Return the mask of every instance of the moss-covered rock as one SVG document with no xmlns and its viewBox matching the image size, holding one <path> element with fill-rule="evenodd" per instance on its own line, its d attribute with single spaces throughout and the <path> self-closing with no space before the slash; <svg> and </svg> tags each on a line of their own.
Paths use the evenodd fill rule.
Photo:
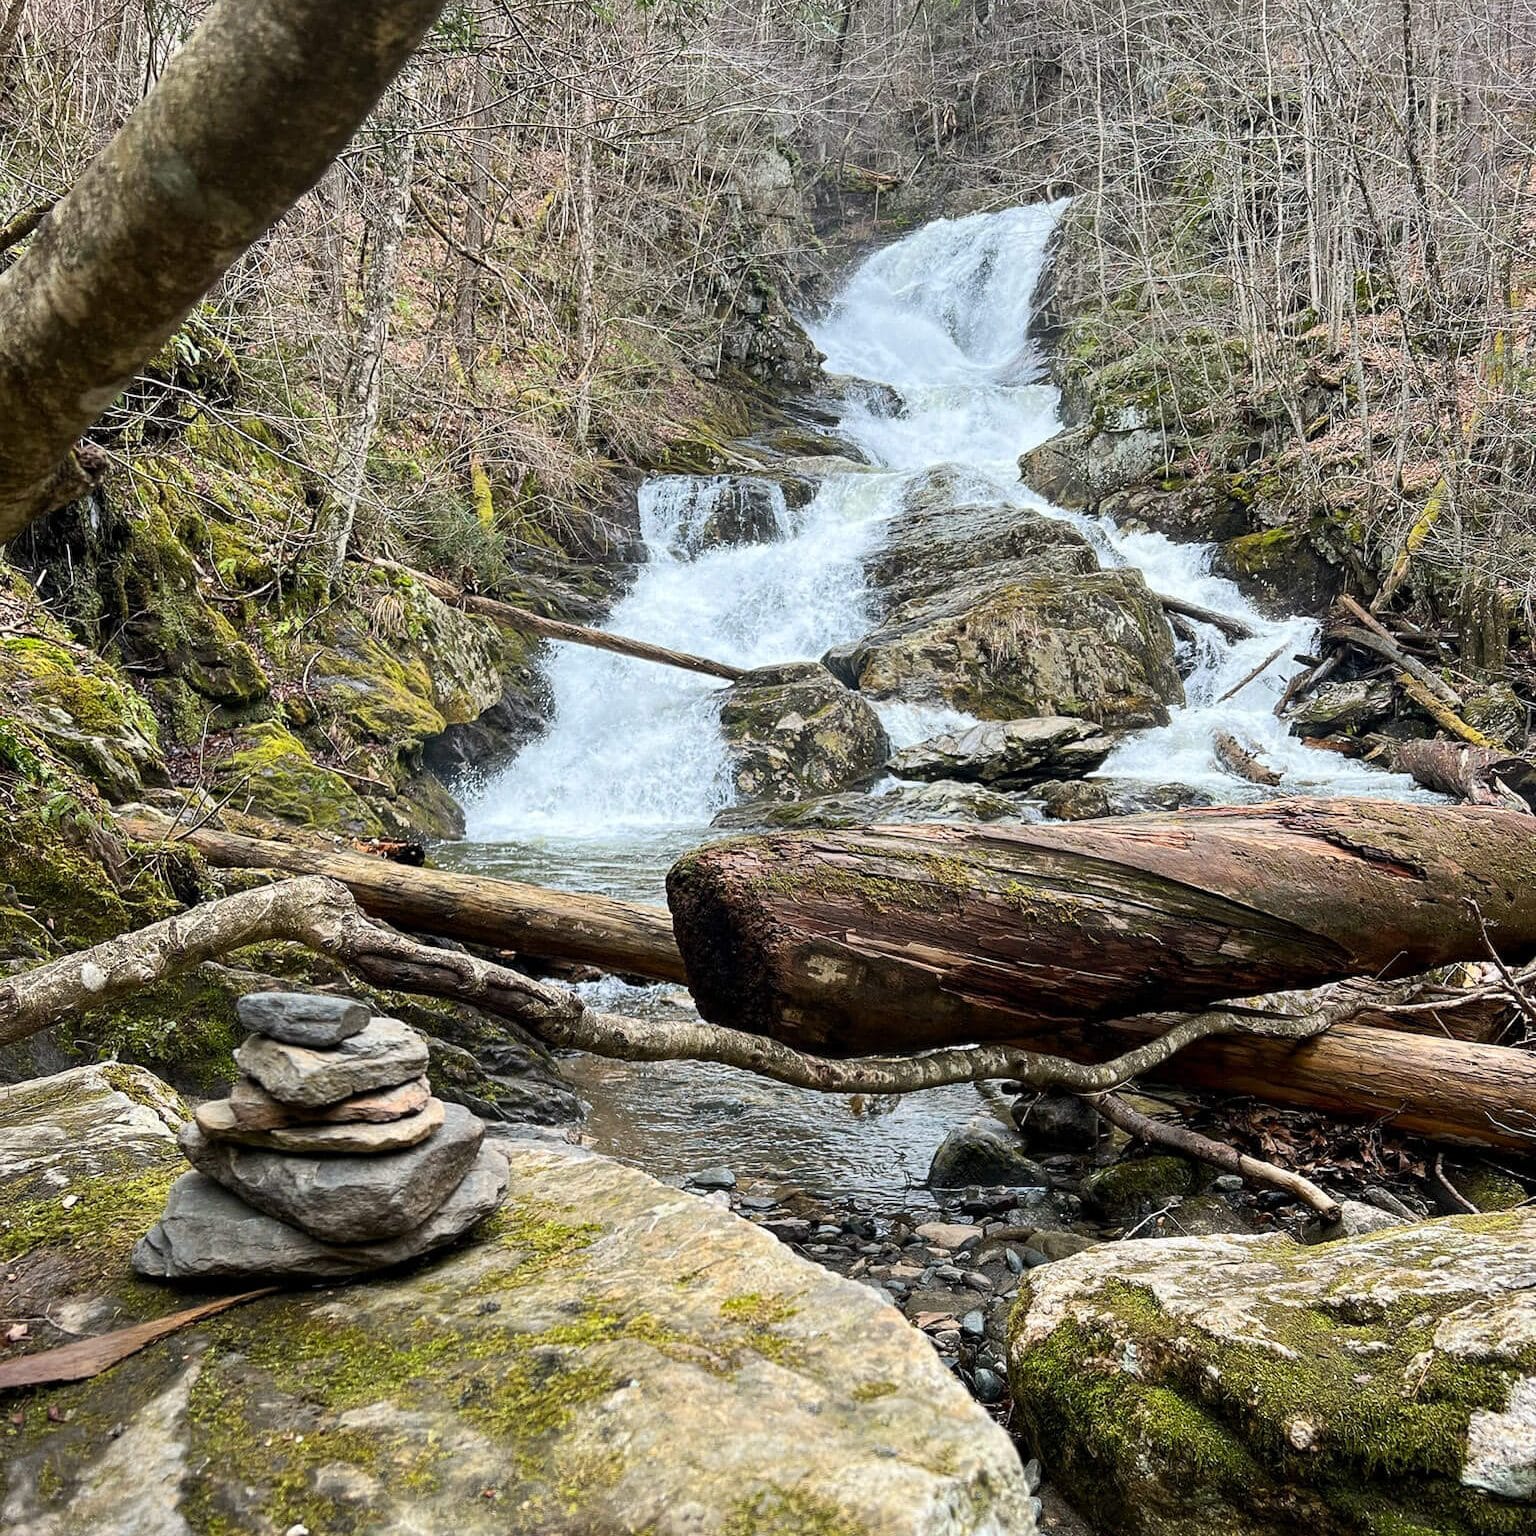
<svg viewBox="0 0 1536 1536">
<path fill-rule="evenodd" d="M 860 691 L 877 698 L 952 705 L 991 721 L 1042 715 L 1070 716 L 1124 729 L 1166 724 L 1170 705 L 1184 702 L 1170 632 L 1139 571 L 1121 569 L 1068 576 L 1036 576 L 904 603 L 855 647 L 850 663 Z"/>
<path fill-rule="evenodd" d="M 141 1528 L 216 1536 L 280 1536 L 297 1524 L 333 1536 L 386 1528 L 605 1536 L 644 1531 L 656 1536 L 856 1536 L 1032 1536 L 1036 1523 L 1016 1451 L 893 1308 L 870 1291 L 806 1263 L 760 1229 L 622 1166 L 560 1144 L 507 1142 L 513 1176 L 507 1204 L 456 1250 L 427 1264 L 345 1288 L 270 1296 L 176 1333 L 92 1380 L 8 1401 L 0 1466 L 0 1519 L 8 1529 L 118 1536 L 126 1492 Z M 74 1301 L 66 1325 L 97 1330 L 119 1317 L 168 1314 L 187 1299 L 128 1279 L 125 1253 L 155 1207 L 147 1186 L 101 1191 L 121 1202 L 115 1222 L 77 1216 L 87 1201 L 29 1223 L 8 1254 L 24 1266 L 25 1293 L 0 1277 L 0 1307 L 60 1321 L 48 1275 L 66 1273 Z M 165 1180 L 168 1134 L 143 1150 L 139 1180 Z M 22 1348 L 47 1347 L 60 1332 L 42 1321 Z M 80 1304 L 81 1279 L 98 1302 Z"/>
<path fill-rule="evenodd" d="M 1132 1221 L 1174 1200 L 1193 1193 L 1204 1183 L 1204 1172 L 1188 1159 L 1167 1155 L 1152 1155 L 1122 1161 L 1089 1174 L 1083 1181 L 1082 1198 L 1088 1209 L 1105 1220 L 1121 1223 Z"/>
<path fill-rule="evenodd" d="M 902 506 L 866 563 L 870 583 L 883 600 L 886 614 L 902 603 L 952 592 L 957 587 L 974 588 L 980 575 L 987 585 L 1040 575 L 1077 575 L 1098 570 L 1098 561 L 1087 539 L 1071 524 L 1022 506 L 996 501 L 996 488 L 977 475 L 954 466 L 943 466 L 917 477 L 905 492 Z"/>
<path fill-rule="evenodd" d="M 1213 569 L 1238 581 L 1261 609 L 1276 617 L 1289 617 L 1297 613 L 1320 614 L 1333 602 L 1343 587 L 1343 571 L 1319 554 L 1304 529 L 1288 524 L 1242 535 L 1220 544 L 1213 556 Z"/>
<path fill-rule="evenodd" d="M 227 742 L 231 750 L 214 765 L 213 778 L 217 793 L 237 810 L 250 810 L 301 826 L 373 837 L 383 830 L 377 815 L 342 776 L 316 762 L 302 741 L 279 720 L 268 720 L 234 733 Z"/>
<path fill-rule="evenodd" d="M 871 706 L 817 663 L 796 663 L 749 672 L 729 690 L 721 709 L 720 722 L 734 766 L 734 786 L 740 798 L 751 801 L 793 801 L 863 785 L 873 779 L 889 755 L 889 742 L 879 718 Z"/>
<path fill-rule="evenodd" d="M 1307 1249 L 1282 1236 L 1190 1238 L 1107 1246 L 1032 1273 L 1010 1323 L 1010 1379 L 1022 1426 L 1067 1496 L 1090 1517 L 1129 1536 L 1274 1536 L 1304 1528 L 1328 1536 L 1503 1536 L 1536 1530 L 1536 1215 L 1525 1213 L 1431 1221 Z"/>
</svg>

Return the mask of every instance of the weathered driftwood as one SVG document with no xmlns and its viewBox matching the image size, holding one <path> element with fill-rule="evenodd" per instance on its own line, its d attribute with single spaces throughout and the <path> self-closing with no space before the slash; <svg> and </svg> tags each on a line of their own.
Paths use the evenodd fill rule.
<svg viewBox="0 0 1536 1536">
<path fill-rule="evenodd" d="M 1167 613 L 1179 615 L 1218 628 L 1231 642 L 1252 638 L 1256 632 L 1250 624 L 1240 618 L 1214 610 L 1165 594 L 1155 592 L 1151 595 Z"/>
<path fill-rule="evenodd" d="M 204 292 L 321 175 L 374 105 L 442 7 L 440 0 L 219 0 L 165 67 L 151 92 L 45 219 L 23 255 L 0 278 L 0 545 L 46 511 L 88 491 L 105 467 L 104 457 L 73 446 L 138 367 L 161 346 Z"/>
<path fill-rule="evenodd" d="M 406 572 L 443 601 L 511 629 L 548 639 L 573 643 L 734 682 L 745 675 L 744 669 L 643 641 L 547 617 L 497 600 L 464 592 L 448 582 L 390 560 L 375 558 L 371 563 L 384 569 Z"/>
<path fill-rule="evenodd" d="M 685 979 L 666 910 L 594 895 L 566 893 L 508 880 L 416 868 L 347 851 L 310 848 L 268 839 L 250 838 L 208 827 L 184 828 L 144 818 L 124 820 L 124 830 L 145 842 L 185 842 L 216 867 L 268 869 L 327 876 L 345 885 L 369 914 L 413 930 L 503 948 L 539 958 L 588 962 L 610 970 L 661 980 Z"/>
<path fill-rule="evenodd" d="M 1243 1177 L 1248 1181 L 1289 1192 L 1319 1214 L 1328 1223 L 1339 1221 L 1341 1212 L 1337 1201 L 1308 1179 L 1292 1171 L 1249 1156 L 1182 1125 L 1143 1114 L 1117 1095 L 1109 1092 L 1093 1101 L 1103 1117 L 1138 1141 L 1150 1145 L 1161 1146 Z"/>
<path fill-rule="evenodd" d="M 702 1015 L 830 1055 L 925 1048 L 963 1041 L 1023 1040 L 1083 1021 L 1202 1007 L 1215 1001 L 1359 976 L 1407 975 L 1459 960 L 1486 957 L 1484 922 L 1505 959 L 1518 963 L 1536 953 L 1536 886 L 1527 876 L 1536 855 L 1536 822 L 1507 812 L 1378 802 L 1295 801 L 1056 826 L 914 827 L 744 838 L 703 848 L 680 862 L 668 879 L 674 926 Z"/>
<path fill-rule="evenodd" d="M 1255 748 L 1242 742 L 1230 732 L 1219 730 L 1213 734 L 1214 751 L 1218 762 L 1229 772 L 1259 786 L 1270 787 L 1278 786 L 1282 781 L 1282 774 L 1268 766 Z"/>
</svg>

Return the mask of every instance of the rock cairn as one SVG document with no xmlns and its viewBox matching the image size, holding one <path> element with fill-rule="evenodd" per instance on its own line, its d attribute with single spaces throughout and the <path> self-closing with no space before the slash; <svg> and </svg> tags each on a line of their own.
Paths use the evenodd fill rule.
<svg viewBox="0 0 1536 1536">
<path fill-rule="evenodd" d="M 162 1219 L 135 1247 L 132 1265 L 145 1277 L 177 1280 L 245 1276 L 337 1278 L 384 1268 L 441 1248 L 497 1208 L 509 1177 L 505 1155 L 484 1141 L 484 1124 L 468 1110 L 433 1098 L 425 1074 L 429 1052 L 422 1036 L 398 1020 L 374 1016 L 364 1003 L 329 995 L 267 992 L 241 998 L 237 1015 L 250 1034 L 234 1055 L 242 1074 L 227 1098 L 204 1104 L 181 1130 L 180 1146 L 194 1169 L 172 1187 Z"/>
</svg>

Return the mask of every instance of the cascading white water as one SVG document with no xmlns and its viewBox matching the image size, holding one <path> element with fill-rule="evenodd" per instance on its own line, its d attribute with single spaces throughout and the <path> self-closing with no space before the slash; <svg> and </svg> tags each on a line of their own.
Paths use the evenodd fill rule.
<svg viewBox="0 0 1536 1536">
<path fill-rule="evenodd" d="M 1168 726 L 1123 743 L 1103 771 L 1107 775 L 1203 785 L 1233 799 L 1256 791 L 1222 772 L 1212 754 L 1212 731 L 1223 727 L 1255 743 L 1292 788 L 1325 793 L 1415 794 L 1406 781 L 1299 745 L 1271 712 L 1290 654 L 1310 645 L 1310 621 L 1266 622 L 1231 584 L 1209 574 L 1210 551 L 1043 506 L 1018 484 L 1017 456 L 1060 429 L 1057 392 L 1039 379 L 1040 360 L 1028 340 L 1031 300 L 1062 203 L 937 221 L 868 257 L 851 275 L 830 311 L 809 326 L 832 371 L 893 384 L 907 404 L 901 415 L 881 414 L 875 401 L 851 399 L 839 427 L 876 467 L 825 476 L 813 501 L 796 513 L 781 511 L 778 541 L 684 554 L 722 485 L 706 478 L 667 477 L 650 480 L 640 495 L 648 562 L 607 622 L 612 630 L 746 667 L 810 657 L 867 631 L 870 619 L 862 560 L 914 474 L 939 464 L 959 465 L 975 477 L 977 493 L 1069 518 L 1093 540 L 1106 564 L 1135 564 L 1156 589 L 1248 619 L 1256 637 L 1232 646 L 1213 633 L 1204 639 L 1187 685 L 1189 701 Z M 550 730 L 485 786 L 469 808 L 470 837 L 481 842 L 546 845 L 565 880 L 636 892 L 631 882 L 609 878 L 625 847 L 654 873 L 729 800 L 729 769 L 716 721 L 718 688 L 704 678 L 579 647 L 556 646 L 548 669 L 556 711 Z M 903 744 L 959 721 L 955 713 L 899 703 L 881 706 L 894 739 Z M 1286 649 L 1270 669 L 1225 704 L 1217 699 L 1284 640 Z"/>
</svg>

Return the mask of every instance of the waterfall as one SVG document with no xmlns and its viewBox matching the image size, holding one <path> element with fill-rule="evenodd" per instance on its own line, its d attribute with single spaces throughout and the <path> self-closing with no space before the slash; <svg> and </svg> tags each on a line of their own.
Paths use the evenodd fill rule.
<svg viewBox="0 0 1536 1536">
<path fill-rule="evenodd" d="M 1045 506 L 1018 484 L 1017 457 L 1060 429 L 1057 391 L 1041 379 L 1041 360 L 1028 338 L 1031 301 L 1063 203 L 936 221 L 869 256 L 854 270 L 829 310 L 807 326 L 833 371 L 893 385 L 906 404 L 901 414 L 883 414 L 875 398 L 849 398 L 838 429 L 870 459 L 870 470 L 827 475 L 809 504 L 792 513 L 778 504 L 774 542 L 689 551 L 728 482 L 712 477 L 659 476 L 642 487 L 639 510 L 648 561 L 607 622 L 612 630 L 746 667 L 814 657 L 872 626 L 862 563 L 914 474 L 941 463 L 960 466 L 974 476 L 978 493 L 1069 519 L 1093 541 L 1104 563 L 1142 568 L 1154 588 L 1247 619 L 1256 635 L 1235 645 L 1205 633 L 1187 684 L 1189 702 L 1166 727 L 1127 739 L 1102 771 L 1106 775 L 1212 786 L 1225 798 L 1247 798 L 1254 789 L 1222 772 L 1212 754 L 1212 732 L 1223 727 L 1255 743 L 1291 789 L 1315 793 L 1417 794 L 1406 780 L 1300 745 L 1273 716 L 1273 706 L 1295 653 L 1315 640 L 1310 620 L 1270 621 L 1259 615 L 1232 584 L 1210 574 L 1210 551 Z M 642 862 L 686 846 L 730 799 L 730 771 L 717 724 L 719 688 L 708 679 L 579 647 L 555 644 L 548 667 L 555 714 L 548 732 L 484 785 L 468 807 L 470 837 L 488 843 L 550 842 L 581 862 L 580 844 L 601 845 L 618 857 L 628 843 Z M 953 712 L 896 703 L 880 707 L 899 745 L 963 720 Z M 1281 659 L 1225 704 L 1219 697 L 1284 641 Z"/>
</svg>

